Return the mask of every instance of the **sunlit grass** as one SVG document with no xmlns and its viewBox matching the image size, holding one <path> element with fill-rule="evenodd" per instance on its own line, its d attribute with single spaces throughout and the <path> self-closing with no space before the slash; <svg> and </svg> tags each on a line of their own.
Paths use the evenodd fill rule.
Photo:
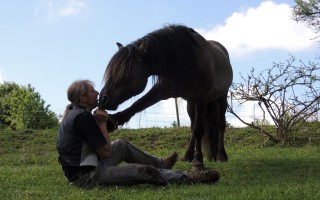
<svg viewBox="0 0 320 200">
<path fill-rule="evenodd" d="M 229 162 L 219 163 L 205 161 L 205 167 L 210 168 L 217 168 L 221 173 L 221 178 L 218 183 L 211 185 L 200 184 L 194 185 L 171 185 L 164 187 L 158 187 L 150 185 L 141 185 L 126 187 L 111 186 L 107 187 L 99 187 L 89 190 L 80 189 L 68 184 L 57 161 L 57 154 L 55 146 L 57 130 L 33 131 L 29 132 L 0 130 L 0 199 L 167 199 L 290 199 L 320 199 L 320 147 L 318 143 L 301 143 L 297 146 L 287 146 L 264 144 L 262 140 L 249 131 L 243 131 L 239 133 L 235 131 L 228 131 L 226 137 L 226 149 L 229 156 Z M 184 153 L 189 136 L 189 128 L 162 129 L 154 128 L 152 129 L 130 130 L 120 130 L 112 134 L 112 139 L 119 138 L 127 139 L 140 148 L 157 156 L 166 156 L 173 151 L 178 151 L 181 157 Z M 191 169 L 191 164 L 179 161 L 173 169 L 185 171 Z"/>
</svg>

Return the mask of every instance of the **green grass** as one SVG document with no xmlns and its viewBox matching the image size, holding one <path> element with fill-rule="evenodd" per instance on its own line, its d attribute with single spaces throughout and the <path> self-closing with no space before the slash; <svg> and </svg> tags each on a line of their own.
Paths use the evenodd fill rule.
<svg viewBox="0 0 320 200">
<path fill-rule="evenodd" d="M 229 156 L 229 161 L 225 163 L 205 162 L 206 168 L 217 168 L 221 173 L 221 178 L 218 183 L 211 185 L 202 184 L 190 185 L 171 185 L 163 187 L 158 187 L 147 184 L 127 187 L 121 186 L 98 187 L 90 190 L 81 189 L 68 184 L 57 161 L 57 153 L 55 147 L 57 129 L 51 130 L 38 130 L 16 131 L 0 130 L 0 199 L 140 199 L 253 199 L 320 199 L 320 146 L 318 129 L 307 132 L 302 136 L 296 138 L 296 142 L 291 146 L 276 145 L 269 142 L 265 143 L 262 137 L 251 129 L 228 129 L 226 135 L 226 149 Z M 133 144 L 149 153 L 159 156 L 165 156 L 174 151 L 178 151 L 182 157 L 188 144 L 189 128 L 151 128 L 149 129 L 129 130 L 121 129 L 111 134 L 112 139 L 121 138 L 129 140 Z M 179 161 L 174 169 L 186 171 L 191 169 L 191 164 Z"/>
</svg>

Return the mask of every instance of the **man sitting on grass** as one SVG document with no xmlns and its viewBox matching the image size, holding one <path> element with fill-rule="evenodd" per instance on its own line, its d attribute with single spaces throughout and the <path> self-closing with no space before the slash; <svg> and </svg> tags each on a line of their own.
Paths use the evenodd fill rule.
<svg viewBox="0 0 320 200">
<path fill-rule="evenodd" d="M 72 83 L 69 87 L 67 93 L 68 99 L 71 103 L 66 108 L 63 119 L 60 126 L 57 141 L 57 148 L 59 155 L 59 160 L 65 175 L 70 183 L 81 187 L 88 188 L 99 185 L 127 185 L 147 183 L 157 185 L 165 185 L 169 183 L 212 183 L 219 180 L 219 174 L 217 170 L 209 170 L 196 173 L 184 173 L 177 171 L 171 170 L 178 158 L 178 154 L 174 152 L 168 157 L 164 159 L 153 156 L 145 153 L 124 140 L 120 139 L 111 142 L 107 128 L 108 115 L 106 111 L 97 109 L 91 114 L 98 104 L 98 92 L 94 89 L 93 82 L 86 80 L 79 80 Z M 128 165 L 118 165 L 124 161 Z"/>
</svg>

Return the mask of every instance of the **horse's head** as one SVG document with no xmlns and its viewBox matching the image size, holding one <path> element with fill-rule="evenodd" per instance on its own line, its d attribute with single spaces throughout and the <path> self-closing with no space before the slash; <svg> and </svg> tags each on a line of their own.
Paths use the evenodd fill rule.
<svg viewBox="0 0 320 200">
<path fill-rule="evenodd" d="M 147 41 L 143 41 L 137 46 L 131 44 L 125 47 L 118 43 L 117 44 L 119 48 L 118 52 L 112 57 L 109 63 L 104 76 L 105 84 L 100 93 L 99 102 L 99 108 L 103 109 L 112 110 L 116 110 L 119 104 L 120 104 L 132 97 L 142 92 L 147 84 L 149 74 L 147 68 L 143 64 L 143 57 L 146 51 L 147 45 Z"/>
</svg>

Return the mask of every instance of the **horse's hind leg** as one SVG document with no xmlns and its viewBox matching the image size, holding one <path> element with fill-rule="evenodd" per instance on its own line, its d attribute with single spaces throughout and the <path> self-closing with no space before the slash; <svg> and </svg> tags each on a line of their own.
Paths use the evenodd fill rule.
<svg viewBox="0 0 320 200">
<path fill-rule="evenodd" d="M 228 159 L 227 153 L 226 153 L 224 145 L 224 136 L 226 125 L 226 118 L 225 116 L 227 108 L 228 103 L 227 102 L 227 94 L 224 95 L 217 100 L 218 106 L 217 105 L 218 110 L 217 121 L 216 120 L 218 131 L 218 145 L 217 154 L 215 160 L 217 161 L 226 162 Z"/>
<path fill-rule="evenodd" d="M 195 146 L 195 135 L 193 131 L 194 124 L 195 120 L 195 104 L 190 102 L 187 102 L 187 110 L 191 123 L 191 136 L 187 150 L 183 158 L 182 157 L 182 161 L 187 161 L 192 162 L 194 158 Z"/>
</svg>

